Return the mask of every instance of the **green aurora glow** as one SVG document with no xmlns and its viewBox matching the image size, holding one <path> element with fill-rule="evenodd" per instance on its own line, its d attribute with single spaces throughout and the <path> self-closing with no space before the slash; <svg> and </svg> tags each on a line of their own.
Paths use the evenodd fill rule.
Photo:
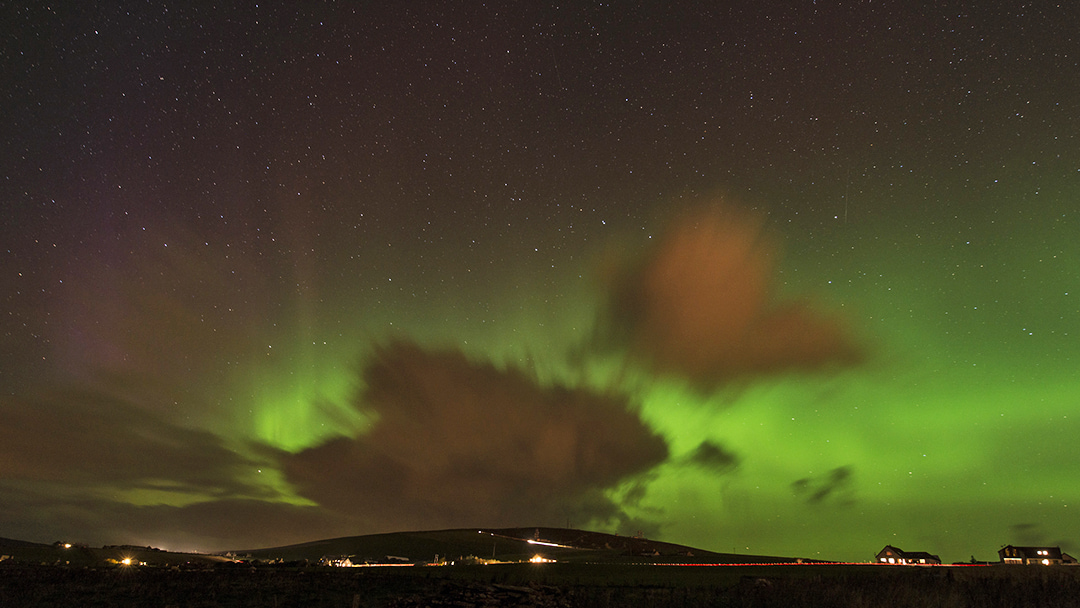
<svg viewBox="0 0 1080 608">
<path fill-rule="evenodd" d="M 625 392 L 640 407 L 642 418 L 666 439 L 674 457 L 649 479 L 645 496 L 633 509 L 642 518 L 662 514 L 664 538 L 687 544 L 753 552 L 860 560 L 866 557 L 850 547 L 888 543 L 930 547 L 955 560 L 978 550 L 971 539 L 1007 538 L 1016 522 L 1067 521 L 1071 496 L 1068 481 L 1076 471 L 1067 455 L 1080 381 L 1070 377 L 1076 345 L 1077 295 L 1068 293 L 1069 261 L 1078 259 L 1080 248 L 1063 232 L 1040 233 L 1039 250 L 1013 227 L 1006 243 L 923 243 L 919 235 L 902 242 L 864 226 L 854 240 L 835 233 L 827 249 L 809 241 L 789 240 L 780 279 L 792 293 L 818 293 L 821 306 L 841 310 L 872 346 L 873 356 L 865 365 L 825 374 L 797 373 L 757 379 L 705 395 L 676 379 L 660 380 L 609 358 L 571 362 L 571 356 L 589 336 L 600 304 L 580 284 L 593 270 L 585 264 L 552 291 L 578 294 L 572 302 L 564 295 L 567 310 L 538 305 L 547 289 L 504 293 L 490 302 L 487 319 L 475 320 L 467 309 L 433 303 L 403 315 L 385 311 L 354 332 L 371 336 L 400 333 L 435 348 L 456 347 L 475 359 L 531 371 L 539 382 Z M 354 359 L 343 353 L 284 372 L 272 365 L 248 404 L 256 421 L 248 438 L 294 452 L 338 434 L 353 436 L 378 420 L 363 418 L 349 404 L 359 386 Z M 721 474 L 678 460 L 706 440 L 725 446 L 738 456 L 738 465 Z M 850 467 L 852 478 L 813 503 L 792 486 L 799 480 L 825 484 L 830 471 Z M 1046 536 L 1070 533 L 1060 527 L 1035 532 Z"/>
<path fill-rule="evenodd" d="M 1080 155 L 1080 100 L 1066 9 L 1014 16 L 885 6 L 795 8 L 780 17 L 749 2 L 713 16 L 678 4 L 650 16 L 576 7 L 511 16 L 478 9 L 297 9 L 215 9 L 216 34 L 162 16 L 132 24 L 106 10 L 95 27 L 110 45 L 73 41 L 61 61 L 41 32 L 75 32 L 80 16 L 26 12 L 18 28 L 24 80 L 3 84 L 13 115 L 5 130 L 4 247 L 0 429 L 0 536 L 222 549 L 379 532 L 406 525 L 498 525 L 450 514 L 445 497 L 401 482 L 409 473 L 476 484 L 476 510 L 515 526 L 566 525 L 650 536 L 716 551 L 866 561 L 884 544 L 939 554 L 945 560 L 990 559 L 1001 544 L 1056 544 L 1080 552 L 1078 462 L 1071 451 L 1080 432 Z M 834 320 L 861 355 L 762 365 L 702 379 L 676 365 L 650 367 L 651 343 L 626 326 L 648 302 L 618 300 L 618 271 L 632 277 L 683 212 L 720 200 L 761 220 L 771 262 L 764 313 L 790 303 L 810 317 Z M 452 432 L 394 418 L 392 406 L 428 398 L 435 417 L 441 391 L 485 405 L 489 389 L 502 396 L 487 428 L 458 442 Z M 467 373 L 373 403 L 367 390 L 381 358 Z M 630 413 L 618 431 L 588 427 L 589 416 L 537 422 L 528 408 L 556 401 L 591 410 L 614 402 Z M 554 501 L 536 509 L 482 511 L 486 497 L 532 491 L 550 476 Z M 271 39 L 259 24 L 273 21 L 299 33 Z M 541 460 L 552 444 L 579 458 Z M 485 452 L 496 434 L 518 451 Z M 607 463 L 595 446 L 606 446 L 629 462 Z M 756 275 L 731 289 L 747 300 Z M 505 397 L 506 386 L 523 391 L 519 404 Z"/>
</svg>

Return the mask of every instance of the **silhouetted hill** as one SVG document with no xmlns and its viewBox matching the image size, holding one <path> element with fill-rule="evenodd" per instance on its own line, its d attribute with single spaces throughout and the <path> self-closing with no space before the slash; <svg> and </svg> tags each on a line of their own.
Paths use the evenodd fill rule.
<svg viewBox="0 0 1080 608">
<path fill-rule="evenodd" d="M 51 546 L 46 544 L 32 542 L 0 537 L 0 549 L 15 548 L 25 549 L 28 548 L 45 548 Z"/>
<path fill-rule="evenodd" d="M 288 546 L 238 551 L 234 553 L 264 560 L 276 559 L 316 561 L 324 557 L 349 557 L 353 563 L 399 561 L 413 563 L 434 561 L 438 559 L 454 560 L 471 556 L 479 558 L 506 561 L 523 561 L 537 555 L 561 561 L 591 561 L 614 562 L 653 561 L 697 563 L 789 563 L 800 561 L 795 558 L 726 554 L 666 542 L 565 528 L 531 528 L 470 529 L 389 533 L 328 539 Z"/>
<path fill-rule="evenodd" d="M 280 547 L 234 551 L 228 556 L 170 552 L 150 547 L 111 545 L 98 548 L 44 544 L 0 537 L 0 553 L 23 563 L 91 566 L 129 561 L 133 564 L 164 565 L 211 565 L 231 561 L 232 557 L 269 562 L 305 562 L 314 564 L 325 558 L 348 557 L 354 564 L 371 563 L 409 563 L 454 562 L 468 558 L 509 562 L 527 561 L 535 556 L 562 562 L 617 564 L 643 562 L 674 563 L 794 563 L 803 559 L 719 553 L 672 543 L 568 528 L 528 527 L 530 528 L 464 529 L 400 532 L 327 539 Z"/>
<path fill-rule="evenodd" d="M 110 564 L 119 565 L 128 559 L 129 565 L 145 564 L 158 566 L 175 565 L 197 565 L 208 566 L 223 563 L 229 561 L 219 556 L 190 553 L 176 553 L 150 547 L 126 545 L 109 545 L 99 548 L 78 544 L 68 545 L 60 543 L 45 544 L 6 538 L 0 538 L 0 555 L 11 559 L 3 561 L 24 564 L 80 566 L 93 567 Z"/>
</svg>

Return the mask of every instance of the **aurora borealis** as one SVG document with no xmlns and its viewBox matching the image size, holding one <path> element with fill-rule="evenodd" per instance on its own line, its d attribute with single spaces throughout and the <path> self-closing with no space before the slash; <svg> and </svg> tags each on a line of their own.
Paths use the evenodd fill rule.
<svg viewBox="0 0 1080 608">
<path fill-rule="evenodd" d="M 1080 460 L 1072 452 L 1080 431 L 1080 82 L 1075 38 L 1080 12 L 1070 5 L 863 2 L 585 3 L 524 5 L 435 2 L 376 5 L 331 2 L 226 8 L 203 2 L 3 7 L 0 162 L 0 536 L 43 542 L 129 543 L 185 550 L 237 549 L 407 529 L 565 525 L 648 537 L 717 551 L 866 561 L 886 543 L 952 560 L 993 559 L 1000 545 L 1052 544 L 1080 552 Z"/>
</svg>

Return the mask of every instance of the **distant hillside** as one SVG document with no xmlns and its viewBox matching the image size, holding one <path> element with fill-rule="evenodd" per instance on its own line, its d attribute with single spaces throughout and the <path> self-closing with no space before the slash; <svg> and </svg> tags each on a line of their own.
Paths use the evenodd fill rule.
<svg viewBox="0 0 1080 608">
<path fill-rule="evenodd" d="M 108 564 L 117 565 L 127 560 L 134 565 L 144 564 L 157 566 L 172 565 L 202 565 L 209 566 L 229 561 L 221 556 L 186 553 L 175 553 L 149 547 L 122 545 L 111 545 L 98 548 L 82 545 L 44 544 L 12 539 L 0 538 L 0 555 L 9 558 L 11 563 L 78 566 L 94 567 Z"/>
<path fill-rule="evenodd" d="M 624 563 L 647 562 L 678 563 L 793 563 L 802 559 L 719 553 L 666 542 L 568 528 L 529 527 L 530 528 L 466 529 L 402 532 L 327 539 L 280 547 L 234 551 L 230 553 L 242 559 L 317 563 L 323 558 L 347 557 L 354 563 L 430 563 L 438 561 L 452 562 L 465 558 L 514 562 L 527 561 L 537 555 L 561 562 Z M 162 565 L 212 565 L 231 561 L 232 556 L 174 553 L 150 547 L 111 545 L 100 547 L 49 545 L 0 537 L 0 555 L 10 556 L 16 562 L 88 566 L 129 561 L 135 564 Z"/>
<path fill-rule="evenodd" d="M 538 554 L 544 557 L 561 561 L 602 561 L 606 562 L 659 561 L 694 563 L 787 563 L 799 561 L 794 558 L 725 554 L 659 541 L 565 528 L 531 528 L 467 529 L 391 533 L 329 539 L 281 547 L 238 551 L 234 553 L 258 559 L 308 560 L 315 561 L 328 556 L 348 556 L 354 563 L 391 561 L 430 562 L 439 559 L 455 560 L 467 556 L 508 561 L 526 560 Z"/>
<path fill-rule="evenodd" d="M 50 547 L 50 545 L 0 537 L 0 549 L 17 548 L 21 549 L 34 548 L 43 548 Z"/>
</svg>

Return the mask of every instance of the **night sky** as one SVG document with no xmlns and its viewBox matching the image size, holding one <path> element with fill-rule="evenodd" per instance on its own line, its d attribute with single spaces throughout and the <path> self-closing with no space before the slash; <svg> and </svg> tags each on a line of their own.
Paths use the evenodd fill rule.
<svg viewBox="0 0 1080 608">
<path fill-rule="evenodd" d="M 886 544 L 939 554 L 944 560 L 993 559 L 1002 544 L 1050 544 L 1080 552 L 1080 232 L 1080 9 L 1068 3 L 761 2 L 495 2 L 251 3 L 226 9 L 207 2 L 9 3 L 0 20 L 0 536 L 43 542 L 129 543 L 181 550 L 236 549 L 397 530 L 508 526 L 570 526 L 653 538 L 719 551 L 866 561 Z"/>
</svg>

